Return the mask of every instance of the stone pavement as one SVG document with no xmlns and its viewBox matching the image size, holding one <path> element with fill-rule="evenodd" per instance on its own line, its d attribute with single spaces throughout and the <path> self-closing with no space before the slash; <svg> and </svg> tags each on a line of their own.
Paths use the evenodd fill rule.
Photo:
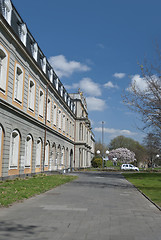
<svg viewBox="0 0 161 240">
<path fill-rule="evenodd" d="M 74 173 L 80 177 L 72 182 L 58 187 L 45 193 L 27 200 L 22 203 L 17 203 L 8 208 L 0 209 L 0 239 L 5 240 L 12 240 L 16 239 L 27 240 L 83 240 L 161 240 L 161 212 L 140 193 L 128 182 L 124 179 L 120 173 L 105 173 L 92 172 L 88 173 Z"/>
</svg>

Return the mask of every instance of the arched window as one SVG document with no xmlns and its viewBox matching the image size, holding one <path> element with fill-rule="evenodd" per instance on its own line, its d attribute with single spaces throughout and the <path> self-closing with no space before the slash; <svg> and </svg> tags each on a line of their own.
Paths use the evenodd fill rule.
<svg viewBox="0 0 161 240">
<path fill-rule="evenodd" d="M 53 106 L 53 125 L 57 126 L 56 125 L 57 117 L 57 107 L 55 103 Z"/>
<path fill-rule="evenodd" d="M 51 120 L 51 102 L 50 98 L 48 98 L 47 103 L 47 121 L 50 122 Z"/>
<path fill-rule="evenodd" d="M 18 167 L 19 156 L 20 144 L 20 135 L 18 131 L 16 130 L 15 130 L 11 133 L 10 142 L 10 151 L 9 164 L 9 168 L 12 169 L 17 169 Z"/>
<path fill-rule="evenodd" d="M 65 150 L 63 146 L 61 154 L 61 165 L 64 165 L 65 155 Z"/>
<path fill-rule="evenodd" d="M 21 66 L 17 63 L 15 69 L 15 73 L 14 88 L 14 101 L 15 99 L 18 103 L 22 103 L 22 94 L 23 84 L 24 72 Z"/>
<path fill-rule="evenodd" d="M 0 127 L 0 158 L 2 155 L 1 156 L 2 150 L 2 136 L 3 132 L 1 131 L 3 131 L 1 125 Z"/>
<path fill-rule="evenodd" d="M 48 166 L 49 162 L 49 141 L 47 141 L 45 147 L 45 166 Z"/>
<path fill-rule="evenodd" d="M 44 106 L 44 93 L 42 89 L 40 89 L 39 92 L 39 116 L 43 118 Z"/>
<path fill-rule="evenodd" d="M 28 108 L 33 112 L 34 112 L 35 104 L 35 83 L 30 77 L 29 81 L 29 85 L 28 100 Z"/>
<path fill-rule="evenodd" d="M 9 24 L 11 25 L 11 21 L 12 11 L 12 5 L 10 0 L 4 0 L 4 12 L 3 13 L 4 17 Z"/>
<path fill-rule="evenodd" d="M 42 146 L 42 141 L 40 137 L 37 141 L 36 148 L 36 167 L 40 167 L 41 165 L 41 160 Z"/>
<path fill-rule="evenodd" d="M 25 143 L 25 168 L 29 168 L 31 166 L 32 154 L 32 141 L 33 143 L 32 136 L 31 135 L 27 135 L 27 137 Z"/>
<path fill-rule="evenodd" d="M 3 146 L 4 132 L 2 127 L 0 125 L 0 175 L 1 177 L 2 169 L 2 165 L 3 151 Z"/>
<path fill-rule="evenodd" d="M 4 48 L 3 49 L 2 45 L 0 45 L 0 91 L 4 94 L 6 93 L 6 89 L 7 77 L 7 68 L 8 58 L 8 54 Z"/>
</svg>

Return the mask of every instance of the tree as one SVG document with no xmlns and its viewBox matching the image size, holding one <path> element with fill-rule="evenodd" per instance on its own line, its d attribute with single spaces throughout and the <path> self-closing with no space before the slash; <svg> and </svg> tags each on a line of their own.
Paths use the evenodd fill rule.
<svg viewBox="0 0 161 240">
<path fill-rule="evenodd" d="M 117 162 L 118 161 L 122 163 L 128 163 L 136 161 L 135 157 L 135 153 L 126 148 L 119 148 L 117 149 L 111 150 L 109 154 L 110 158 L 117 158 Z"/>
<path fill-rule="evenodd" d="M 138 74 L 138 77 L 134 78 L 133 79 L 131 85 L 124 95 L 123 98 L 124 103 L 127 104 L 130 109 L 141 114 L 143 122 L 145 123 L 145 128 L 150 127 L 154 128 L 161 133 L 161 75 L 161 51 L 159 50 L 158 49 L 157 60 L 157 64 L 148 66 L 148 65 L 145 61 L 145 66 L 141 65 L 141 78 Z"/>
<path fill-rule="evenodd" d="M 158 134 L 152 133 L 148 133 L 147 136 L 144 137 L 143 141 L 145 145 L 146 150 L 147 150 L 149 162 L 149 166 L 152 166 L 156 159 L 157 159 L 156 156 L 161 154 L 161 139 L 156 135 Z"/>
<path fill-rule="evenodd" d="M 104 144 L 103 146 L 100 140 L 97 142 L 95 142 L 95 155 L 97 155 L 97 150 L 100 150 L 101 154 L 104 153 L 105 153 L 105 152 L 108 148 L 108 146 Z"/>
<path fill-rule="evenodd" d="M 119 136 L 111 140 L 110 145 L 109 143 L 109 148 L 110 150 L 120 148 L 126 148 L 135 153 L 135 157 L 137 160 L 137 162 L 145 162 L 147 157 L 147 153 L 145 147 L 140 144 L 140 143 L 136 141 L 131 138 L 123 137 L 125 136 Z"/>
</svg>

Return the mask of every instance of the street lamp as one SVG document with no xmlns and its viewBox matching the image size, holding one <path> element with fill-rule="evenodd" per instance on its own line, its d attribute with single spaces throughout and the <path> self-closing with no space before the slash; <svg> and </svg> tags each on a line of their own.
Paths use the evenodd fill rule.
<svg viewBox="0 0 161 240">
<path fill-rule="evenodd" d="M 101 156 L 102 160 L 102 165 L 104 169 L 104 158 L 105 160 L 103 152 Z M 96 152 L 99 156 L 101 154 L 100 150 L 97 150 Z M 107 149 L 105 153 L 106 153 L 107 156 L 109 153 L 109 151 Z"/>
</svg>

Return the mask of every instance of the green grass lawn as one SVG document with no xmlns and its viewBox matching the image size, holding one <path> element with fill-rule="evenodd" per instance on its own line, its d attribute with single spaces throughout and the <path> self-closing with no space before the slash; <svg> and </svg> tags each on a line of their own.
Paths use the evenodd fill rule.
<svg viewBox="0 0 161 240">
<path fill-rule="evenodd" d="M 29 178 L 23 179 L 7 180 L 4 182 L 0 181 L 0 206 L 8 206 L 14 202 L 29 198 L 34 195 L 42 193 L 55 187 L 73 180 L 78 177 L 62 175 L 52 175 L 48 176 L 43 174 Z"/>
<path fill-rule="evenodd" d="M 129 181 L 132 183 L 139 189 L 147 196 L 158 205 L 161 207 L 161 173 L 123 173 L 124 177 Z"/>
</svg>

